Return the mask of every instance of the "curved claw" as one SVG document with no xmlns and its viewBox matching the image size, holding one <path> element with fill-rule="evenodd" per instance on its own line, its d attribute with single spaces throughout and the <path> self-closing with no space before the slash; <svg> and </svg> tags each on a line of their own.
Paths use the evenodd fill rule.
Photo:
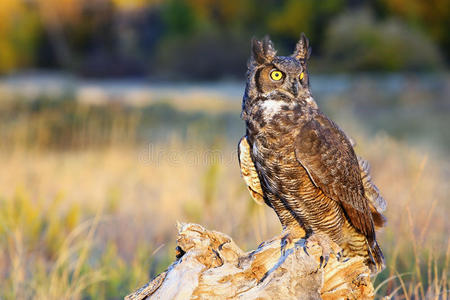
<svg viewBox="0 0 450 300">
<path fill-rule="evenodd" d="M 300 247 L 304 250 L 305 254 L 309 256 L 309 254 L 307 250 L 307 243 L 306 239 L 302 238 L 295 242 L 295 247 Z"/>
<path fill-rule="evenodd" d="M 284 256 L 286 255 L 286 251 L 287 241 L 283 239 L 281 241 L 281 245 L 280 249 L 281 251 L 281 255 Z"/>
<path fill-rule="evenodd" d="M 306 245 L 304 248 L 303 246 L 303 249 L 306 254 L 306 255 L 310 256 L 310 255 L 307 250 L 307 249 Z"/>
<path fill-rule="evenodd" d="M 292 244 L 293 240 L 293 238 L 292 234 L 288 232 L 283 237 L 282 235 L 281 242 L 281 252 L 283 256 L 285 256 L 287 251 L 286 249 L 289 244 Z"/>
<path fill-rule="evenodd" d="M 335 253 L 337 260 L 340 260 L 343 255 L 343 252 L 341 248 L 336 244 L 327 236 L 319 233 L 320 234 L 313 234 L 308 240 L 308 242 L 316 242 L 322 249 L 322 254 L 320 258 L 319 264 L 319 268 L 324 268 L 327 266 L 331 253 Z"/>
<path fill-rule="evenodd" d="M 326 267 L 329 260 L 329 255 L 324 256 L 326 257 L 322 256 L 320 257 L 320 261 L 319 268 L 324 268 Z"/>
<path fill-rule="evenodd" d="M 343 257 L 343 250 L 340 251 L 336 253 L 336 257 L 337 261 L 339 261 L 340 262 Z"/>
</svg>

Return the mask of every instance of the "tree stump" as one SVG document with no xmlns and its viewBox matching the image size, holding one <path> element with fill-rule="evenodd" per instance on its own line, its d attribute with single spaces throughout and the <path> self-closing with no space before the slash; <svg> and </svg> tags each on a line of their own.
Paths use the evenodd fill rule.
<svg viewBox="0 0 450 300">
<path fill-rule="evenodd" d="M 336 256 L 332 254 L 325 268 L 320 268 L 321 247 L 315 242 L 307 242 L 307 252 L 301 247 L 296 245 L 303 240 L 293 240 L 282 249 L 281 245 L 284 240 L 279 236 L 262 243 L 256 250 L 245 253 L 236 245 L 230 237 L 222 233 L 208 230 L 197 224 L 178 224 L 177 253 L 177 259 L 169 268 L 137 291 L 124 298 L 128 300 L 147 299 L 373 299 L 374 291 L 370 278 L 370 271 L 364 264 L 362 258 L 358 257 L 338 261 Z"/>
</svg>

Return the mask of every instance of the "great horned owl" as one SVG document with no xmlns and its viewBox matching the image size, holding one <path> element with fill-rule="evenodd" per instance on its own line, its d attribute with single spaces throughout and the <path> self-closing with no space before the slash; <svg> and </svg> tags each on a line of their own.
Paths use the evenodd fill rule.
<svg viewBox="0 0 450 300">
<path fill-rule="evenodd" d="M 267 37 L 262 41 L 252 40 L 252 55 L 248 64 L 247 81 L 242 108 L 242 117 L 246 124 L 246 134 L 239 143 L 239 160 L 242 174 L 252 196 L 257 202 L 264 202 L 275 210 L 287 235 L 307 239 L 316 239 L 323 247 L 323 257 L 326 261 L 332 249 L 328 246 L 331 240 L 340 246 L 345 257 L 362 256 L 373 273 L 381 271 L 384 267 L 383 253 L 377 243 L 375 229 L 383 226 L 385 220 L 382 214 L 386 205 L 377 188 L 371 181 L 368 162 L 355 155 L 352 142 L 340 128 L 320 111 L 310 92 L 307 66 L 310 50 L 308 39 L 303 33 L 292 56 L 277 56 L 272 43 Z"/>
</svg>

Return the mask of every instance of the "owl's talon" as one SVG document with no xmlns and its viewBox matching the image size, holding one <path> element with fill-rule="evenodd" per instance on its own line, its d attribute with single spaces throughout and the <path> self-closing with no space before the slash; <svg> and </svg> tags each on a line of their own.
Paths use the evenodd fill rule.
<svg viewBox="0 0 450 300">
<path fill-rule="evenodd" d="M 281 239 L 281 250 L 282 256 L 285 256 L 286 252 L 286 248 L 288 244 L 292 243 L 292 238 L 290 234 L 291 233 L 286 233 Z"/>
<path fill-rule="evenodd" d="M 287 230 L 288 231 L 283 231 L 283 233 L 281 236 L 281 243 L 280 247 L 282 256 L 285 256 L 287 251 L 288 246 L 293 244 L 293 245 L 296 249 L 300 247 L 301 247 L 309 257 L 309 253 L 307 251 L 307 242 L 306 238 L 299 238 L 297 237 L 299 236 L 292 232 Z"/>
<path fill-rule="evenodd" d="M 321 256 L 320 259 L 319 268 L 323 268 L 324 269 L 326 267 L 329 260 L 329 255 L 324 255 L 326 256 Z"/>
<path fill-rule="evenodd" d="M 318 244 L 322 249 L 322 254 L 320 258 L 319 264 L 319 268 L 324 268 L 327 266 L 330 256 L 331 253 L 335 253 L 336 256 L 338 260 L 341 258 L 342 254 L 341 255 L 342 251 L 338 246 L 334 246 L 334 244 L 331 239 L 327 236 L 322 234 L 313 234 L 308 238 L 308 242 L 314 242 Z"/>
<path fill-rule="evenodd" d="M 301 247 L 305 253 L 306 254 L 309 256 L 309 253 L 307 252 L 306 239 L 303 238 L 299 239 L 299 240 L 295 242 L 295 247 L 297 248 Z"/>
<path fill-rule="evenodd" d="M 303 249 L 306 255 L 309 256 L 310 256 L 310 255 L 307 250 L 307 247 L 305 247 L 307 246 L 303 247 Z"/>
<path fill-rule="evenodd" d="M 306 240 L 302 238 L 295 242 L 295 246 L 297 247 L 301 247 L 305 249 L 306 247 Z"/>
<path fill-rule="evenodd" d="M 336 257 L 337 261 L 339 261 L 340 262 L 343 257 L 343 250 L 340 251 L 336 253 Z"/>
<path fill-rule="evenodd" d="M 282 240 L 280 249 L 281 251 L 281 255 L 284 256 L 285 256 L 286 252 L 286 246 L 287 244 L 284 240 L 283 242 Z"/>
</svg>

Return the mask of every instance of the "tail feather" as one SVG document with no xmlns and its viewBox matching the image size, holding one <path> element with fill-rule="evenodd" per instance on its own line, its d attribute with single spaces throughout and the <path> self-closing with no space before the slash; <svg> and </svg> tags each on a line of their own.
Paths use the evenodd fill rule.
<svg viewBox="0 0 450 300">
<path fill-rule="evenodd" d="M 374 206 L 369 203 L 369 206 L 373 220 L 376 231 L 377 230 L 385 226 L 386 222 L 386 219 L 382 213 L 378 212 Z"/>
<path fill-rule="evenodd" d="M 377 273 L 382 271 L 385 267 L 384 255 L 383 254 L 381 250 L 381 249 L 376 241 L 374 241 L 374 243 L 372 247 L 369 246 L 369 252 L 368 250 L 369 258 L 368 265 L 373 275 Z"/>
</svg>

